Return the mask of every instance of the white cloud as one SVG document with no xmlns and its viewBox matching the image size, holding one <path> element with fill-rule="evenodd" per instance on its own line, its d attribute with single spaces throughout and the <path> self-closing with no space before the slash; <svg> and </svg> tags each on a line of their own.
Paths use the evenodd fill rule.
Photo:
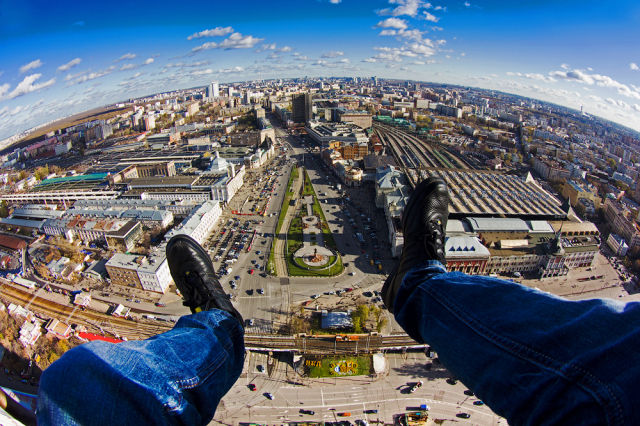
<svg viewBox="0 0 640 426">
<path fill-rule="evenodd" d="M 510 72 L 506 72 L 507 75 L 531 79 L 534 80 L 549 82 L 556 82 L 557 80 L 550 76 L 546 76 L 542 74 L 538 73 L 530 73 Z"/>
<path fill-rule="evenodd" d="M 328 1 L 332 4 L 337 4 L 341 3 L 341 0 L 330 0 Z"/>
<path fill-rule="evenodd" d="M 73 75 L 69 74 L 65 77 L 65 80 L 68 81 L 67 86 L 71 86 L 73 85 L 82 83 L 102 77 L 112 73 L 116 69 L 116 65 L 112 65 L 106 69 L 94 72 L 89 72 L 85 71 Z"/>
<path fill-rule="evenodd" d="M 424 19 L 431 22 L 437 23 L 439 20 L 439 18 L 432 14 L 427 11 L 424 11 Z"/>
<path fill-rule="evenodd" d="M 135 65 L 130 63 L 128 64 L 123 64 L 121 68 L 120 69 L 121 71 L 130 70 L 128 69 L 133 69 L 137 66 Z"/>
<path fill-rule="evenodd" d="M 154 58 L 149 58 L 145 60 L 144 64 L 147 65 L 152 64 L 154 62 Z"/>
<path fill-rule="evenodd" d="M 43 74 L 37 73 L 26 76 L 6 97 L 9 99 L 12 99 L 32 92 L 37 91 L 50 86 L 54 84 L 56 80 L 53 78 L 42 83 L 34 84 Z M 8 89 L 7 85 L 3 85 L 5 86 L 0 86 L 0 94 L 5 93 Z"/>
<path fill-rule="evenodd" d="M 230 26 L 225 27 L 218 27 L 211 29 L 204 30 L 193 34 L 187 37 L 188 41 L 189 40 L 205 37 L 211 37 L 224 36 L 233 32 L 235 30 Z"/>
<path fill-rule="evenodd" d="M 262 52 L 268 50 L 275 50 L 277 46 L 276 43 L 272 43 L 268 44 L 264 43 L 266 44 L 262 44 L 256 51 L 257 53 Z"/>
<path fill-rule="evenodd" d="M 389 8 L 378 11 L 378 15 L 385 15 L 400 16 L 405 15 L 413 17 L 417 15 L 419 8 L 428 6 L 432 6 L 428 3 L 426 5 L 423 1 L 419 0 L 389 0 L 389 4 L 398 5 L 392 9 Z"/>
<path fill-rule="evenodd" d="M 330 52 L 323 53 L 321 57 L 324 58 L 332 58 L 339 57 L 344 55 L 344 52 L 342 51 L 330 51 Z"/>
<path fill-rule="evenodd" d="M 208 42 L 194 48 L 191 50 L 194 52 L 211 49 L 218 48 L 229 50 L 230 49 L 249 48 L 253 48 L 256 44 L 263 40 L 262 38 L 256 38 L 250 35 L 244 36 L 240 33 L 237 32 L 232 34 L 226 39 L 219 43 L 212 42 Z"/>
<path fill-rule="evenodd" d="M 81 59 L 80 58 L 76 58 L 58 67 L 58 70 L 61 71 L 67 71 L 73 67 L 81 63 Z"/>
<path fill-rule="evenodd" d="M 632 63 L 629 64 L 629 67 L 630 69 L 635 71 L 640 70 L 640 68 L 637 64 L 632 62 Z"/>
<path fill-rule="evenodd" d="M 131 60 L 136 58 L 137 56 L 136 54 L 128 52 L 117 59 L 114 61 L 117 62 L 124 60 Z"/>
<path fill-rule="evenodd" d="M 209 68 L 210 69 L 200 70 L 194 70 L 191 74 L 195 76 L 202 75 L 206 75 L 214 73 L 214 71 L 213 70 Z"/>
<path fill-rule="evenodd" d="M 36 59 L 36 60 L 30 62 L 22 66 L 21 66 L 19 70 L 21 74 L 40 67 L 43 63 L 40 59 Z"/>
<path fill-rule="evenodd" d="M 0 85 L 0 100 L 3 98 L 6 93 L 8 93 L 10 86 L 7 82 L 6 84 Z"/>
<path fill-rule="evenodd" d="M 464 6 L 468 8 L 468 7 L 472 6 L 471 5 L 469 1 L 465 1 L 464 4 Z"/>
<path fill-rule="evenodd" d="M 376 27 L 383 28 L 392 28 L 400 30 L 404 30 L 408 28 L 407 22 L 405 20 L 397 18 L 388 18 L 384 20 L 379 22 L 376 26 Z"/>
<path fill-rule="evenodd" d="M 244 68 L 239 66 L 235 66 L 235 67 L 223 69 L 218 70 L 218 73 L 238 73 L 246 71 L 244 69 Z"/>
<path fill-rule="evenodd" d="M 614 89 L 621 95 L 635 99 L 640 99 L 640 88 L 633 85 L 630 86 L 620 82 L 608 76 L 594 73 L 591 74 L 583 70 L 575 69 L 571 69 L 566 71 L 553 71 L 548 74 L 551 76 L 556 78 L 588 85 L 595 85 L 601 87 Z"/>
<path fill-rule="evenodd" d="M 280 48 L 277 48 L 277 44 L 275 43 L 263 43 L 256 51 L 256 53 L 265 52 L 263 51 L 271 50 L 276 51 L 280 53 L 284 53 L 292 51 L 292 48 L 289 46 L 284 46 Z"/>
</svg>

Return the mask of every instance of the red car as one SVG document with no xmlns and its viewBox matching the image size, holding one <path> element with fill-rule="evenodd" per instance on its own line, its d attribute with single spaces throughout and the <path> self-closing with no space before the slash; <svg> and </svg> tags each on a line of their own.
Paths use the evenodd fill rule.
<svg viewBox="0 0 640 426">
<path fill-rule="evenodd" d="M 248 388 L 252 391 L 256 391 L 257 389 L 256 385 L 252 383 L 248 385 Z"/>
<path fill-rule="evenodd" d="M 160 307 L 165 307 L 166 305 L 166 304 L 159 302 L 155 303 L 155 306 Z"/>
<path fill-rule="evenodd" d="M 249 274 L 254 274 L 254 269 L 251 269 L 247 272 L 249 272 Z"/>
</svg>

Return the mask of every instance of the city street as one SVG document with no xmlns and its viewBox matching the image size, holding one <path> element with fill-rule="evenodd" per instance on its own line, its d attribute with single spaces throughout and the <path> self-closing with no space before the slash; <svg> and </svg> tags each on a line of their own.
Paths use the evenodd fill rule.
<svg viewBox="0 0 640 426">
<path fill-rule="evenodd" d="M 391 423 L 394 415 L 419 408 L 422 403 L 430 407 L 430 418 L 457 421 L 456 414 L 463 412 L 472 414 L 467 423 L 486 425 L 506 424 L 505 420 L 497 416 L 485 405 L 473 405 L 478 399 L 463 392 L 467 389 L 459 382 L 454 385 L 447 383 L 448 373 L 436 363 L 427 369 L 431 362 L 422 352 L 410 352 L 405 354 L 387 354 L 389 374 L 378 378 L 363 376 L 348 378 L 303 379 L 296 375 L 288 364 L 274 359 L 269 367 L 269 357 L 262 353 L 251 353 L 247 356 L 243 375 L 222 400 L 212 424 L 239 424 L 245 422 L 256 422 L 272 424 L 288 421 L 336 421 L 340 419 L 339 413 L 350 413 L 349 421 L 366 420 L 370 423 L 377 422 Z M 408 384 L 422 380 L 425 384 L 414 393 L 410 393 Z M 275 399 L 269 400 L 264 396 L 265 391 L 272 393 Z M 299 413 L 301 409 L 315 411 L 313 415 Z M 258 389 L 254 392 L 248 388 L 249 383 L 255 384 Z M 265 372 L 260 372 L 258 366 L 262 366 Z M 377 409 L 377 413 L 364 412 Z"/>
</svg>

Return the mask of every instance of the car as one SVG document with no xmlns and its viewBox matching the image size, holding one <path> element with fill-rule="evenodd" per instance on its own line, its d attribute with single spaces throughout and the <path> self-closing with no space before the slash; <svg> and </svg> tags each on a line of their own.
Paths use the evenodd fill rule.
<svg viewBox="0 0 640 426">
<path fill-rule="evenodd" d="M 462 412 L 455 415 L 457 416 L 455 417 L 467 419 L 471 417 L 470 413 Z"/>
<path fill-rule="evenodd" d="M 252 295 L 254 291 L 253 289 L 247 289 L 246 291 L 247 295 Z"/>
<path fill-rule="evenodd" d="M 274 398 L 273 394 L 272 394 L 268 392 L 267 392 L 263 394 L 265 395 L 264 396 L 270 400 L 273 400 Z"/>
<path fill-rule="evenodd" d="M 260 372 L 264 372 L 264 366 L 260 364 L 258 365 L 257 366 L 257 371 Z"/>
<path fill-rule="evenodd" d="M 317 294 L 312 295 L 311 296 L 310 295 L 311 299 L 316 299 L 320 296 Z"/>
<path fill-rule="evenodd" d="M 366 414 L 374 414 L 378 413 L 378 410 L 376 409 L 369 409 L 362 411 Z"/>
<path fill-rule="evenodd" d="M 256 385 L 252 383 L 250 383 L 249 385 L 248 383 L 248 388 L 252 391 L 256 391 L 257 389 Z"/>
<path fill-rule="evenodd" d="M 298 411 L 302 414 L 313 415 L 316 413 L 312 410 L 300 409 L 300 411 Z"/>
<path fill-rule="evenodd" d="M 457 384 L 457 379 L 453 378 L 448 378 L 446 381 L 448 384 L 453 385 Z"/>
<path fill-rule="evenodd" d="M 254 319 L 249 319 L 247 322 L 249 326 L 253 326 L 254 324 Z"/>
<path fill-rule="evenodd" d="M 253 269 L 249 269 L 248 273 L 252 275 L 254 274 L 255 270 Z"/>
<path fill-rule="evenodd" d="M 349 272 L 349 276 L 355 276 L 355 272 L 351 271 L 353 272 Z"/>
<path fill-rule="evenodd" d="M 240 280 L 240 276 L 238 275 L 237 274 L 234 278 L 236 279 L 234 280 Z"/>
<path fill-rule="evenodd" d="M 350 417 L 351 415 L 351 413 L 349 412 L 341 412 L 336 414 L 338 415 L 336 416 L 343 417 Z"/>
<path fill-rule="evenodd" d="M 473 404 L 473 405 L 480 406 L 484 405 L 484 402 L 481 400 L 476 400 L 478 401 L 474 401 Z"/>
<path fill-rule="evenodd" d="M 472 390 L 466 389 L 463 393 L 468 396 L 474 396 L 474 392 Z"/>
<path fill-rule="evenodd" d="M 257 289 L 257 293 L 260 294 L 264 294 L 264 290 L 262 288 L 258 288 L 260 289 Z"/>
<path fill-rule="evenodd" d="M 165 307 L 166 305 L 165 303 L 157 302 L 155 304 L 156 307 Z"/>
</svg>

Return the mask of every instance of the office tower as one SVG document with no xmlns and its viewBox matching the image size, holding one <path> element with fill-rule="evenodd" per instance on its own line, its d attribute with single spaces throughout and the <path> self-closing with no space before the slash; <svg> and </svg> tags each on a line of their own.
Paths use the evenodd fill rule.
<svg viewBox="0 0 640 426">
<path fill-rule="evenodd" d="M 293 122 L 298 123 L 306 123 L 312 119 L 312 101 L 311 94 L 307 93 L 301 94 L 293 95 L 292 102 L 292 118 Z"/>
<path fill-rule="evenodd" d="M 207 92 L 206 96 L 207 100 L 212 100 L 219 97 L 219 83 L 217 82 L 212 82 L 207 88 Z"/>
</svg>

